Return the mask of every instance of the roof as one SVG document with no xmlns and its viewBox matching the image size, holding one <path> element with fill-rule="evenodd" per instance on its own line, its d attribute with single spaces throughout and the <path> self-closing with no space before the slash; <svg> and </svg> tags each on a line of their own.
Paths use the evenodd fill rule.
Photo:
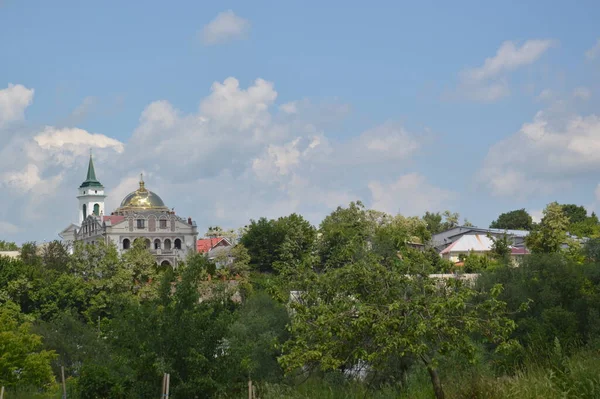
<svg viewBox="0 0 600 399">
<path fill-rule="evenodd" d="M 205 253 L 208 252 L 222 241 L 225 240 L 228 245 L 232 245 L 231 244 L 225 237 L 211 237 L 207 238 L 197 239 L 197 252 L 201 253 Z"/>
<path fill-rule="evenodd" d="M 123 221 L 124 219 L 125 221 L 125 217 L 120 215 L 112 215 L 108 216 L 103 216 L 103 221 L 105 222 L 110 221 L 111 225 L 114 225 Z"/>
<path fill-rule="evenodd" d="M 457 234 L 464 234 L 470 231 L 485 233 L 500 234 L 506 234 L 510 236 L 521 237 L 525 237 L 529 235 L 529 231 L 523 230 L 510 230 L 490 228 L 484 228 L 473 226 L 456 226 L 452 228 L 439 233 L 434 234 L 434 236 L 450 232 L 454 230 L 458 230 Z"/>
<path fill-rule="evenodd" d="M 470 252 L 468 251 L 483 252 L 490 251 L 493 243 L 493 241 L 485 235 L 464 235 L 450 245 L 448 247 L 441 251 L 441 254 L 446 254 L 452 252 Z"/>
<path fill-rule="evenodd" d="M 511 255 L 526 255 L 530 254 L 529 250 L 526 249 L 528 248 L 522 247 L 512 247 L 511 250 Z"/>
<path fill-rule="evenodd" d="M 81 185 L 80 188 L 89 187 L 103 187 L 101 183 L 97 180 L 95 173 L 91 151 L 90 153 L 90 157 L 89 161 L 87 174 L 86 179 Z"/>
</svg>

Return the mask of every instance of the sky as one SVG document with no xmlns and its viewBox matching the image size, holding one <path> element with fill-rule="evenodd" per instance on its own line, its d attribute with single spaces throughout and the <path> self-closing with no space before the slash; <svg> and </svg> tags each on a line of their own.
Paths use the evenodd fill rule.
<svg viewBox="0 0 600 399">
<path fill-rule="evenodd" d="M 107 191 L 106 210 L 115 210 L 125 195 L 136 189 L 141 172 L 147 185 L 183 218 L 193 217 L 202 235 L 210 225 L 236 229 L 254 219 L 300 213 L 316 225 L 334 209 L 360 199 L 368 208 L 409 216 L 449 209 L 478 226 L 486 226 L 501 213 L 525 207 L 536 219 L 551 201 L 584 205 L 589 211 L 600 211 L 600 5 L 597 1 L 413 2 L 383 1 L 151 1 L 0 1 L 0 239 L 19 242 L 55 240 L 62 229 L 78 219 L 77 188 L 85 178 L 90 150 L 94 153 L 95 172 Z"/>
</svg>

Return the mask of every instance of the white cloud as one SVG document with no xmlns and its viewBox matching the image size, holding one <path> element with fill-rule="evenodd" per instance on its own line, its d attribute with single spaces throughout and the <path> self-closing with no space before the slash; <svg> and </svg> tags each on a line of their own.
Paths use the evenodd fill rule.
<svg viewBox="0 0 600 399">
<path fill-rule="evenodd" d="M 552 90 L 550 89 L 545 89 L 540 92 L 540 93 L 536 98 L 537 100 L 542 101 L 548 101 L 553 99 L 554 98 L 554 94 Z"/>
<path fill-rule="evenodd" d="M 44 150 L 59 151 L 66 151 L 79 156 L 87 154 L 91 148 L 98 148 L 103 149 L 110 148 L 119 153 L 123 152 L 125 146 L 120 141 L 101 134 L 90 133 L 82 129 L 76 128 L 65 128 L 61 129 L 52 127 L 46 127 L 42 132 L 34 137 L 34 141 Z"/>
<path fill-rule="evenodd" d="M 0 128 L 10 122 L 24 119 L 24 111 L 33 101 L 34 90 L 26 88 L 25 86 L 18 84 L 17 85 L 9 84 L 7 88 L 0 90 Z"/>
<path fill-rule="evenodd" d="M 587 58 L 591 60 L 597 58 L 600 54 L 600 39 L 598 39 L 594 46 L 587 50 L 585 54 Z"/>
<path fill-rule="evenodd" d="M 51 186 L 58 187 L 62 179 L 62 174 L 50 177 L 46 180 L 43 179 L 40 174 L 40 170 L 36 164 L 29 164 L 21 171 L 6 172 L 2 174 L 0 182 L 10 189 L 14 189 L 17 193 L 24 193 L 31 192 L 32 196 L 37 197 L 41 195 L 52 194 L 55 190 L 51 190 Z"/>
<path fill-rule="evenodd" d="M 122 198 L 138 186 L 139 173 L 143 172 L 147 187 L 161 196 L 167 205 L 184 217 L 191 216 L 200 224 L 199 231 L 211 224 L 234 227 L 246 224 L 250 218 L 276 217 L 298 211 L 315 223 L 336 207 L 359 199 L 368 203 L 372 197 L 369 182 L 373 189 L 389 185 L 399 196 L 402 188 L 413 189 L 402 174 L 404 169 L 427 140 L 428 132 L 409 132 L 399 123 L 388 122 L 359 133 L 351 132 L 350 137 L 336 138 L 327 134 L 327 126 L 334 126 L 351 110 L 347 105 L 334 103 L 314 104 L 307 100 L 292 101 L 282 105 L 275 104 L 278 96 L 273 83 L 260 79 L 243 88 L 234 77 L 213 84 L 207 96 L 200 97 L 197 110 L 190 113 L 182 112 L 165 100 L 153 101 L 144 109 L 130 139 L 124 143 L 111 137 L 72 127 L 60 128 L 49 126 L 38 131 L 16 135 L 8 143 L 0 143 L 0 184 L 4 194 L 0 199 L 0 207 L 12 206 L 12 215 L 6 221 L 25 228 L 18 235 L 33 231 L 40 235 L 24 239 L 49 238 L 76 218 L 76 189 L 85 177 L 89 147 L 93 148 L 97 176 L 104 185 L 108 196 L 106 205 L 107 213 L 118 207 Z M 435 205 L 426 193 L 444 199 L 445 193 L 425 182 L 419 182 L 419 189 L 426 194 L 414 198 L 426 207 Z M 388 206 L 388 199 L 378 192 L 376 206 Z M 404 209 L 411 213 L 417 206 L 406 197 Z"/>
<path fill-rule="evenodd" d="M 462 71 L 460 75 L 460 83 L 458 89 L 458 95 L 475 101 L 484 102 L 493 102 L 509 95 L 510 91 L 507 75 L 517 69 L 535 63 L 555 42 L 552 40 L 528 40 L 520 46 L 517 43 L 510 41 L 503 42 L 494 56 L 486 59 L 481 67 L 467 69 Z"/>
<path fill-rule="evenodd" d="M 531 64 L 538 60 L 555 42 L 551 40 L 528 40 L 520 46 L 511 41 L 504 41 L 497 51 L 495 56 L 486 59 L 483 66 L 466 70 L 463 74 L 466 79 L 474 81 L 483 81 L 497 76 L 502 73 L 512 71 L 520 67 Z"/>
<path fill-rule="evenodd" d="M 517 196 L 526 197 L 533 194 L 550 193 L 570 185 L 570 178 L 594 174 L 600 167 L 600 118 L 595 115 L 584 116 L 541 111 L 536 114 L 532 122 L 525 123 L 518 132 L 492 146 L 485 159 L 483 167 L 479 175 L 480 181 L 486 185 L 495 196 Z"/>
<path fill-rule="evenodd" d="M 201 33 L 201 40 L 206 45 L 210 45 L 221 44 L 232 40 L 244 38 L 246 37 L 250 28 L 250 22 L 247 20 L 236 15 L 231 9 L 220 13 L 210 22 L 204 27 Z"/>
<path fill-rule="evenodd" d="M 585 101 L 590 99 L 592 95 L 592 93 L 590 89 L 585 87 L 578 87 L 574 89 L 573 93 L 573 97 L 579 99 L 583 100 Z"/>
<path fill-rule="evenodd" d="M 372 208 L 393 214 L 400 213 L 406 216 L 415 216 L 423 214 L 425 211 L 438 210 L 448 206 L 448 202 L 454 199 L 455 195 L 453 192 L 436 187 L 427 182 L 425 177 L 417 173 L 411 173 L 400 176 L 397 180 L 387 184 L 379 181 L 372 181 L 368 184 L 372 197 Z"/>
</svg>

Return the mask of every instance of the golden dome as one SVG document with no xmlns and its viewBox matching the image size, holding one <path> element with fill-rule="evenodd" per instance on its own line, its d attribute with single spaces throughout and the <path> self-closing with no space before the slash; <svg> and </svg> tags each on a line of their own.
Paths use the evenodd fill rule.
<svg viewBox="0 0 600 399">
<path fill-rule="evenodd" d="M 155 193 L 146 189 L 145 184 L 142 177 L 139 183 L 139 188 L 135 191 L 127 195 L 122 201 L 119 210 L 135 209 L 157 209 L 168 210 L 161 198 Z"/>
</svg>

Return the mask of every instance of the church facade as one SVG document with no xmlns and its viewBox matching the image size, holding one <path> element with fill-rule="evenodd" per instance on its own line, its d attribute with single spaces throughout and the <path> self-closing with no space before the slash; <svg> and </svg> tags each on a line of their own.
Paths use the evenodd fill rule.
<svg viewBox="0 0 600 399">
<path fill-rule="evenodd" d="M 80 185 L 78 193 L 78 224 L 72 223 L 59 234 L 63 241 L 71 244 L 79 241 L 87 243 L 105 242 L 114 244 L 121 254 L 131 248 L 135 239 L 139 238 L 143 239 L 147 247 L 156 258 L 157 264 L 175 266 L 186 257 L 188 253 L 196 251 L 197 231 L 196 223 L 189 218 L 186 220 L 178 216 L 164 204 L 163 200 L 155 193 L 147 189 L 141 176 L 139 187 L 124 198 L 119 207 L 109 215 L 105 215 L 104 201 L 106 197 L 103 186 L 96 177 L 92 156 L 90 156 L 86 180 Z"/>
</svg>

